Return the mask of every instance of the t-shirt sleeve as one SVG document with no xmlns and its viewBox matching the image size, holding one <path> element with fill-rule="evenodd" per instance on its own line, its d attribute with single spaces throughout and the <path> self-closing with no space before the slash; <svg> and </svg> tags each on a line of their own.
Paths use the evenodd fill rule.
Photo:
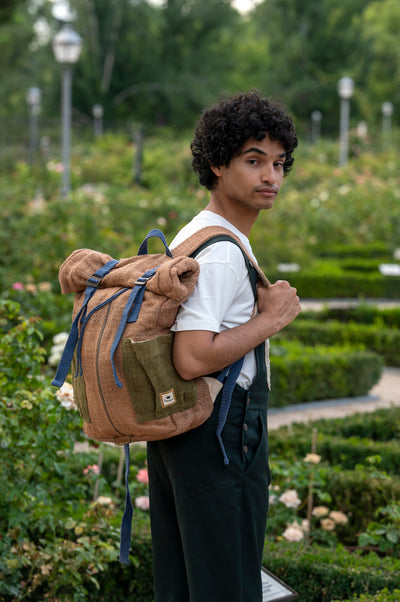
<svg viewBox="0 0 400 602">
<path fill-rule="evenodd" d="M 193 293 L 189 298 L 180 308 L 172 331 L 205 330 L 217 333 L 221 331 L 221 326 L 235 298 L 240 285 L 247 276 L 247 270 L 241 250 L 234 244 L 227 242 L 220 242 L 208 247 L 196 257 L 200 265 L 200 274 Z"/>
</svg>

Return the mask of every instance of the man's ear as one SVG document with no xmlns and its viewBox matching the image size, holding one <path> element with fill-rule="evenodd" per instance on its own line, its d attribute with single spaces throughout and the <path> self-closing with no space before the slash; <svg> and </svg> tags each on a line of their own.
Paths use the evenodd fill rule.
<svg viewBox="0 0 400 602">
<path fill-rule="evenodd" d="M 217 166 L 210 165 L 210 168 L 217 177 L 220 177 L 221 175 L 221 168 Z"/>
</svg>

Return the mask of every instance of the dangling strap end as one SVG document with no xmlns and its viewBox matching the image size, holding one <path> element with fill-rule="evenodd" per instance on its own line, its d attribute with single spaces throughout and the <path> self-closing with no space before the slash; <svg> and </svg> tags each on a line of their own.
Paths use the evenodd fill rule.
<svg viewBox="0 0 400 602">
<path fill-rule="evenodd" d="M 223 443 L 222 438 L 220 433 L 217 433 L 217 436 L 220 447 L 222 452 L 224 464 L 227 465 L 229 464 L 229 459 L 226 453 L 226 451 Z"/>
<path fill-rule="evenodd" d="M 121 564 L 128 565 L 130 564 L 129 557 L 129 552 L 131 544 L 133 509 L 132 499 L 129 488 L 130 449 L 129 443 L 124 445 L 125 459 L 125 483 L 126 487 L 125 506 L 121 524 L 121 530 L 120 549 L 119 560 Z"/>
</svg>

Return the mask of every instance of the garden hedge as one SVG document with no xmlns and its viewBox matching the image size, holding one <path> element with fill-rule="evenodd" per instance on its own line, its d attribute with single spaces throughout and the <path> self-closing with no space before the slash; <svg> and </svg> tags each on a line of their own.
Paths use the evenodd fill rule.
<svg viewBox="0 0 400 602">
<path fill-rule="evenodd" d="M 359 464 L 365 463 L 366 459 L 372 456 L 379 456 L 386 472 L 393 475 L 398 474 L 400 463 L 400 448 L 398 440 L 383 442 L 376 442 L 372 440 L 355 437 L 346 438 L 318 433 L 317 438 L 317 444 L 318 454 L 331 464 L 340 466 L 344 469 L 353 469 Z M 310 450 L 310 437 L 298 435 L 294 437 L 288 437 L 287 432 L 271 431 L 270 436 L 270 452 L 287 458 L 289 454 L 298 457 L 304 457 Z"/>
<path fill-rule="evenodd" d="M 376 326 L 400 329 L 400 307 L 386 307 L 382 308 L 372 304 L 364 302 L 361 302 L 354 307 L 350 304 L 345 306 L 341 305 L 337 306 L 332 302 L 329 306 L 325 306 L 320 310 L 316 311 L 304 310 L 297 316 L 296 322 L 305 319 L 326 322 L 329 320 L 336 320 L 343 323 L 352 322 L 366 324 L 375 324 Z"/>
<path fill-rule="evenodd" d="M 278 436 L 282 436 L 282 438 L 308 436 L 311 440 L 311 435 L 314 428 L 321 434 L 330 435 L 340 437 L 357 437 L 369 439 L 372 441 L 388 441 L 400 439 L 400 406 L 393 406 L 390 408 L 383 408 L 367 413 L 360 412 L 344 418 L 319 419 L 310 423 L 293 423 L 288 426 L 283 426 L 276 430 L 270 432 L 270 437 L 274 438 Z"/>
<path fill-rule="evenodd" d="M 299 596 L 299 601 L 316 602 L 326 602 L 337 599 L 346 599 L 351 595 L 373 594 L 386 588 L 390 591 L 399 586 L 398 576 L 400 569 L 400 561 L 389 558 L 380 558 L 374 554 L 363 556 L 358 552 L 350 553 L 342 546 L 338 546 L 334 549 L 313 545 L 309 547 L 303 544 L 267 541 L 264 548 L 263 563 L 265 567 L 295 590 Z M 151 543 L 149 537 L 134 533 L 132 550 L 138 561 L 129 568 L 123 567 L 117 563 L 111 563 L 106 572 L 99 576 L 99 590 L 90 591 L 91 599 L 101 602 L 119 602 L 122 596 L 129 597 L 136 602 L 153 602 L 152 565 Z"/>
<path fill-rule="evenodd" d="M 299 340 L 310 345 L 320 344 L 331 345 L 343 345 L 350 344 L 362 346 L 379 354 L 383 358 L 386 365 L 395 367 L 400 366 L 400 330 L 392 328 L 386 328 L 381 325 L 362 324 L 358 324 L 351 322 L 344 324 L 334 320 L 323 323 L 313 320 L 307 320 L 303 319 L 293 322 L 287 326 L 283 332 L 282 336 L 291 339 Z"/>
<path fill-rule="evenodd" d="M 282 278 L 283 276 L 289 280 L 292 286 L 296 288 L 301 298 L 364 298 L 399 299 L 400 295 L 400 277 L 383 276 L 378 272 L 373 274 L 361 272 L 353 272 L 344 270 L 338 273 L 325 273 L 321 274 L 311 271 L 302 271 L 295 273 L 285 274 L 268 272 L 269 279 L 273 282 Z"/>
<path fill-rule="evenodd" d="M 399 602 L 400 598 L 400 589 L 396 589 L 391 592 L 386 588 L 374 594 L 361 595 L 360 597 L 349 599 L 342 601 L 337 600 L 331 602 Z"/>
<path fill-rule="evenodd" d="M 367 394 L 380 377 L 383 369 L 383 359 L 373 352 L 346 348 L 316 346 L 311 348 L 300 344 L 284 344 L 282 339 L 275 339 L 279 344 L 273 343 L 271 347 L 271 364 L 272 382 L 270 398 L 270 407 L 282 407 L 298 403 L 319 400 L 359 396 Z"/>
<path fill-rule="evenodd" d="M 381 261 L 388 261 L 392 256 L 392 249 L 387 243 L 380 241 L 366 243 L 365 245 L 355 244 L 338 244 L 324 245 L 322 242 L 318 253 L 319 257 L 350 259 L 356 258 L 370 260 L 371 258 L 378 259 Z"/>
<path fill-rule="evenodd" d="M 264 548 L 263 564 L 275 575 L 294 589 L 298 593 L 300 602 L 326 602 L 345 599 L 363 594 L 373 594 L 385 588 L 393 590 L 399 586 L 400 561 L 389 558 L 380 558 L 374 554 L 363 556 L 359 553 L 348 553 L 344 547 L 339 546 L 334 549 L 321 547 L 316 545 L 308 546 L 301 543 L 272 543 L 268 542 Z"/>
</svg>

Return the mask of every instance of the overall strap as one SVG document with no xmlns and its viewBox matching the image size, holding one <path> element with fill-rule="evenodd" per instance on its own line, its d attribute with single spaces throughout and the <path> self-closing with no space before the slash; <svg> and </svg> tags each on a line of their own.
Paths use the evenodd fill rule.
<svg viewBox="0 0 400 602">
<path fill-rule="evenodd" d="M 224 464 L 228 466 L 229 460 L 222 439 L 222 431 L 225 425 L 230 408 L 233 390 L 243 365 L 244 357 L 238 360 L 223 370 L 216 378 L 224 383 L 221 400 L 218 419 L 216 435 L 223 455 Z M 256 289 L 258 277 L 258 273 L 253 264 L 250 260 L 240 243 L 234 238 L 226 234 L 219 234 L 212 237 L 200 245 L 191 255 L 193 257 L 209 246 L 215 243 L 228 241 L 239 247 L 242 252 L 243 256 L 248 272 L 254 296 L 255 302 L 257 298 L 257 291 Z"/>
</svg>

